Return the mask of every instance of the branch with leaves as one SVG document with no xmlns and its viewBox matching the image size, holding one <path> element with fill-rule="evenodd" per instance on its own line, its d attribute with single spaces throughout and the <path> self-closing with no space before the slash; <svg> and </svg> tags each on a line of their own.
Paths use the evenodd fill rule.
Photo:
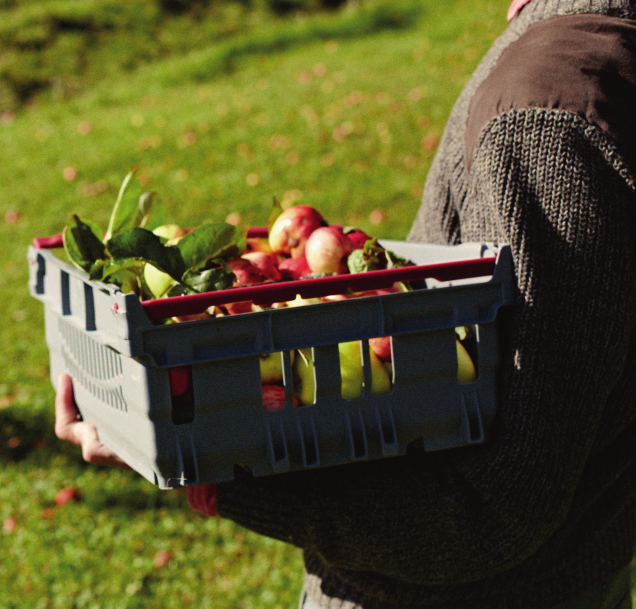
<svg viewBox="0 0 636 609">
<path fill-rule="evenodd" d="M 166 223 L 166 209 L 153 193 L 143 191 L 133 169 L 125 178 L 120 189 L 105 233 L 93 222 L 73 214 L 63 232 L 64 248 L 72 264 L 87 273 L 91 280 L 118 285 L 125 292 L 134 292 L 144 300 L 152 297 L 143 279 L 144 265 L 150 264 L 171 277 L 173 282 L 165 294 L 173 296 L 231 288 L 235 276 L 225 261 L 239 256 L 246 246 L 247 229 L 224 223 L 207 223 L 189 232 L 174 244 L 169 244 L 168 240 L 155 234 L 153 230 Z"/>
</svg>

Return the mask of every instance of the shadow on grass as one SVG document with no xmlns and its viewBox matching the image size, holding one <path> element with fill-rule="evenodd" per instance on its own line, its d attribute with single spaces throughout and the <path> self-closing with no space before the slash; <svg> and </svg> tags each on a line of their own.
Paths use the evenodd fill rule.
<svg viewBox="0 0 636 609">
<path fill-rule="evenodd" d="M 6 408 L 0 411 L 0 461 L 5 468 L 24 461 L 29 468 L 63 467 L 68 469 L 69 477 L 68 486 L 76 485 L 72 480 L 77 479 L 85 502 L 93 511 L 114 510 L 127 510 L 133 512 L 157 510 L 164 508 L 189 510 L 184 490 L 161 490 L 135 472 L 118 470 L 105 466 L 99 466 L 86 463 L 83 459 L 79 448 L 58 439 L 55 434 L 53 413 L 41 412 L 26 412 L 19 409 Z M 54 460 L 55 466 L 51 465 Z"/>
<path fill-rule="evenodd" d="M 27 413 L 16 409 L 7 408 L 0 411 L 0 461 L 5 462 L 19 462 L 35 451 L 48 450 L 60 442 L 55 435 L 54 428 L 54 421 L 52 416 L 42 412 Z"/>
</svg>

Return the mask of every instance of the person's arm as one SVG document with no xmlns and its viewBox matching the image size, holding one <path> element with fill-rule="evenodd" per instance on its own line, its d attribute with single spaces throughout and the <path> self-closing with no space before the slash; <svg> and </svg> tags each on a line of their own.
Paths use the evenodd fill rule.
<svg viewBox="0 0 636 609">
<path fill-rule="evenodd" d="M 570 509 L 583 471 L 604 438 L 596 437 L 611 392 L 622 380 L 634 331 L 636 299 L 635 210 L 636 198 L 613 147 L 604 134 L 584 121 L 558 112 L 523 111 L 493 120 L 485 130 L 473 162 L 468 200 L 461 212 L 463 241 L 494 238 L 511 243 L 516 266 L 517 300 L 502 363 L 503 374 L 497 426 L 490 442 L 481 446 L 264 478 L 243 477 L 218 486 L 218 512 L 250 529 L 306 548 L 336 569 L 362 571 L 423 585 L 458 584 L 483 579 L 520 565 L 558 531 Z"/>
</svg>

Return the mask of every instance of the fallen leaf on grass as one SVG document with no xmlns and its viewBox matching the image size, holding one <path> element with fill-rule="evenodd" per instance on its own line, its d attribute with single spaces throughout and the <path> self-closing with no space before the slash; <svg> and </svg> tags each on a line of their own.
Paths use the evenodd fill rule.
<svg viewBox="0 0 636 609">
<path fill-rule="evenodd" d="M 17 525 L 17 520 L 13 517 L 9 517 L 4 520 L 3 525 L 3 530 L 6 532 L 10 533 L 14 531 Z"/>
<path fill-rule="evenodd" d="M 72 501 L 76 502 L 81 500 L 81 495 L 78 489 L 71 487 L 66 487 L 57 492 L 55 499 L 55 504 L 58 506 L 63 506 Z"/>
<path fill-rule="evenodd" d="M 173 551 L 169 550 L 158 551 L 155 556 L 153 562 L 154 567 L 158 569 L 162 568 L 168 565 L 171 561 L 173 557 Z"/>
</svg>

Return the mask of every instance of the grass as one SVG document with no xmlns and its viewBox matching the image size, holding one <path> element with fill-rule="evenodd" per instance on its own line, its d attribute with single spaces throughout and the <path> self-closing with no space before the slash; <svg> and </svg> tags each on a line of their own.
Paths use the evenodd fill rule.
<svg viewBox="0 0 636 609">
<path fill-rule="evenodd" d="M 404 239 L 416 212 L 425 177 L 451 106 L 476 63 L 505 24 L 506 0 L 398 1 L 357 3 L 335 13 L 276 18 L 256 9 L 247 20 L 239 2 L 193 22 L 190 16 L 160 17 L 149 2 L 136 23 L 121 3 L 60 2 L 0 3 L 6 17 L 2 26 L 29 38 L 33 49 L 46 15 L 68 13 L 72 4 L 84 6 L 77 19 L 110 25 L 99 30 L 99 49 L 85 43 L 84 29 L 55 39 L 55 53 L 28 56 L 40 66 L 53 58 L 66 70 L 62 89 L 42 89 L 24 103 L 0 111 L 0 146 L 3 151 L 0 198 L 0 288 L 5 308 L 0 357 L 0 521 L 3 552 L 0 556 L 0 609 L 16 607 L 121 609 L 131 607 L 295 608 L 302 583 L 302 559 L 297 548 L 257 536 L 227 521 L 202 518 L 188 509 L 183 493 L 160 491 L 135 474 L 85 465 L 76 449 L 57 441 L 52 430 L 53 389 L 50 383 L 41 305 L 27 291 L 26 249 L 32 238 L 60 232 L 72 211 L 105 225 L 118 187 L 131 165 L 139 165 L 141 179 L 165 201 L 172 220 L 189 225 L 222 220 L 234 212 L 247 224 L 265 223 L 274 195 L 288 204 L 301 201 L 315 206 L 331 221 L 357 225 L 379 237 Z M 79 488 L 83 499 L 60 508 L 53 503 L 56 492 L 65 485 Z M 81 67 L 68 63 L 80 45 L 84 59 Z"/>
</svg>

